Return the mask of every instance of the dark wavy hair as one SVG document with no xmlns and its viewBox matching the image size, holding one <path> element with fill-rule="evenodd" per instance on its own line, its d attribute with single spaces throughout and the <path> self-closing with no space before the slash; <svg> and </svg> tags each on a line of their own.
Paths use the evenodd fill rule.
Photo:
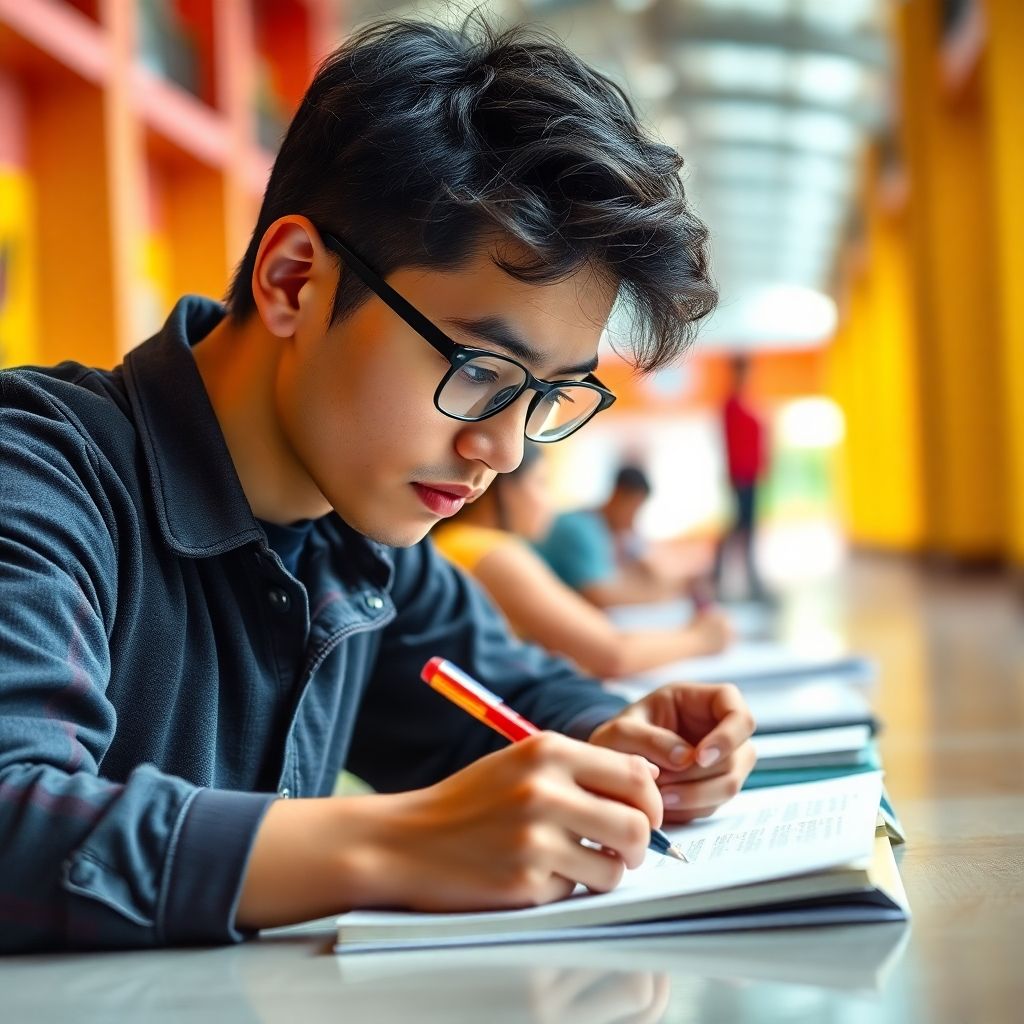
<svg viewBox="0 0 1024 1024">
<path fill-rule="evenodd" d="M 498 266 L 520 281 L 548 283 L 588 268 L 611 278 L 631 322 L 630 347 L 636 369 L 646 373 L 668 362 L 688 348 L 695 324 L 712 310 L 718 297 L 709 275 L 706 228 L 689 207 L 679 173 L 683 162 L 675 150 L 648 137 L 624 91 L 542 31 L 518 27 L 497 30 L 477 15 L 456 29 L 404 20 L 381 21 L 359 29 L 321 64 L 288 130 L 273 168 L 252 239 L 232 281 L 227 302 L 235 320 L 246 320 L 254 309 L 251 280 L 260 239 L 276 218 L 294 212 L 342 235 L 384 276 L 405 265 L 454 271 L 493 235 L 518 241 L 528 255 L 506 256 L 511 250 L 498 245 L 493 257 Z M 331 322 L 344 318 L 368 295 L 353 274 L 342 274 Z"/>
</svg>

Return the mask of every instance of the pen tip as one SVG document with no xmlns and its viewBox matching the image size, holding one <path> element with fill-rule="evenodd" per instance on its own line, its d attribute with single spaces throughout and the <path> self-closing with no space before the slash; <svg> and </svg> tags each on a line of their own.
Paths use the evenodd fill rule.
<svg viewBox="0 0 1024 1024">
<path fill-rule="evenodd" d="M 689 861 L 678 845 L 674 844 L 668 846 L 667 855 L 684 863 L 689 863 Z"/>
</svg>

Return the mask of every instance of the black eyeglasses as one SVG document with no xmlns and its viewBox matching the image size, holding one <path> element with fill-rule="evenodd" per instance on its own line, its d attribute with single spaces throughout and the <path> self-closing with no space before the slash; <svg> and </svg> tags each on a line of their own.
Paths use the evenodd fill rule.
<svg viewBox="0 0 1024 1024">
<path fill-rule="evenodd" d="M 591 374 L 581 381 L 546 381 L 538 378 L 515 359 L 489 351 L 460 345 L 450 338 L 394 289 L 345 243 L 335 236 L 321 231 L 321 238 L 376 295 L 451 364 L 434 393 L 434 407 L 450 418 L 470 422 L 487 419 L 508 406 L 527 390 L 534 391 L 528 410 L 525 433 L 530 440 L 547 443 L 563 439 L 579 429 L 596 414 L 614 403 L 616 397 Z"/>
</svg>

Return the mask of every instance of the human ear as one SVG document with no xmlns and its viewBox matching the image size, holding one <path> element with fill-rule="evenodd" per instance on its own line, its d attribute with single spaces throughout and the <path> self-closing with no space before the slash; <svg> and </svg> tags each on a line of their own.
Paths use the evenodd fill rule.
<svg viewBox="0 0 1024 1024">
<path fill-rule="evenodd" d="M 301 319 L 314 315 L 322 324 L 326 314 L 319 309 L 327 295 L 333 296 L 337 281 L 337 267 L 324 248 L 314 227 L 307 218 L 295 214 L 278 219 L 268 228 L 261 240 L 253 270 L 252 289 L 255 305 L 264 324 L 271 334 L 284 338 L 293 336 Z"/>
</svg>

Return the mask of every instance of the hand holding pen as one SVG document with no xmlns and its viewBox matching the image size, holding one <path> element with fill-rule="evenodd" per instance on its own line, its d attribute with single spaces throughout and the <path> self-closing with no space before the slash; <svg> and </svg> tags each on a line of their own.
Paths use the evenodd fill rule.
<svg viewBox="0 0 1024 1024">
<path fill-rule="evenodd" d="M 514 743 L 539 734 L 540 730 L 513 710 L 499 698 L 450 662 L 438 657 L 429 660 L 421 672 L 422 678 L 436 690 L 455 704 Z M 685 862 L 686 858 L 681 849 L 673 844 L 665 833 L 656 828 L 651 831 L 649 848 L 660 854 Z"/>
</svg>

